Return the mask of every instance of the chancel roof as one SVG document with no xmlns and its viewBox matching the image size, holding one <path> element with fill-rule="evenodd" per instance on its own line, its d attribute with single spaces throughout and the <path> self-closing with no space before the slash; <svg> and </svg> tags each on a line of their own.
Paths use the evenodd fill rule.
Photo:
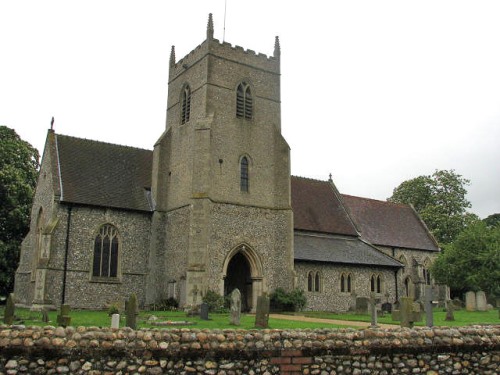
<svg viewBox="0 0 500 375">
<path fill-rule="evenodd" d="M 394 203 L 352 196 L 343 194 L 342 197 L 345 205 L 356 224 L 362 238 L 375 245 L 383 246 L 426 250 L 433 251 L 439 251 L 438 245 L 412 207 L 408 205 Z"/>
<path fill-rule="evenodd" d="M 150 194 L 152 163 L 152 151 L 61 135 L 56 135 L 55 142 L 60 175 L 61 193 L 61 201 L 71 203 L 144 211 L 152 211 Z"/>
<path fill-rule="evenodd" d="M 361 238 L 322 234 L 302 233 L 296 231 L 294 235 L 294 259 L 298 261 L 321 262 L 340 264 L 344 264 L 385 267 L 402 267 L 400 263 L 360 239 Z"/>
</svg>

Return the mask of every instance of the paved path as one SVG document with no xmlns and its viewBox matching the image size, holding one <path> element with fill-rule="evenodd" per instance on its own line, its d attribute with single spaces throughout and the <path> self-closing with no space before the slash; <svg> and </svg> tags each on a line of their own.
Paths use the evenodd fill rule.
<svg viewBox="0 0 500 375">
<path fill-rule="evenodd" d="M 270 314 L 270 317 L 276 319 L 288 320 L 297 321 L 311 322 L 333 324 L 340 325 L 344 325 L 353 327 L 357 327 L 368 328 L 371 324 L 367 322 L 351 321 L 338 320 L 319 318 L 315 318 L 296 315 L 272 314 Z M 399 327 L 399 325 L 391 324 L 382 324 L 380 323 L 377 325 L 381 328 L 394 328 Z"/>
</svg>

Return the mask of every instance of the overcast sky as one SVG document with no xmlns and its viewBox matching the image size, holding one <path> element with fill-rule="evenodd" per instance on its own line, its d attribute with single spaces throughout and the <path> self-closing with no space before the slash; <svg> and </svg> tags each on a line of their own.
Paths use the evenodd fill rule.
<svg viewBox="0 0 500 375">
<path fill-rule="evenodd" d="M 215 38 L 269 55 L 273 54 L 274 36 L 279 35 L 281 43 L 282 101 L 282 131 L 291 148 L 292 174 L 324 180 L 332 173 L 335 184 L 342 193 L 385 200 L 401 182 L 418 176 L 431 174 L 437 169 L 452 169 L 471 181 L 468 197 L 472 204 L 471 211 L 483 217 L 500 212 L 500 1 L 316 1 L 228 0 L 224 34 L 224 0 L 146 1 L 21 1 L 0 0 L 0 124 L 14 128 L 19 135 L 41 151 L 53 115 L 57 133 L 150 149 L 165 128 L 168 64 L 171 46 L 175 44 L 177 60 L 181 58 L 205 39 L 208 13 L 214 13 Z"/>
</svg>

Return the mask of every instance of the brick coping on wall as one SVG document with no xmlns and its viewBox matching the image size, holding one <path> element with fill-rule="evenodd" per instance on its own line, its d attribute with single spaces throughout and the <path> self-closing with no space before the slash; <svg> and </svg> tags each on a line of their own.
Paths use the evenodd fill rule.
<svg viewBox="0 0 500 375">
<path fill-rule="evenodd" d="M 400 355 L 404 357 L 421 353 L 431 353 L 435 356 L 441 353 L 492 353 L 497 360 L 500 352 L 500 325 L 449 328 L 437 327 L 430 328 L 352 329 L 309 329 L 289 330 L 267 329 L 260 330 L 226 329 L 221 330 L 199 329 L 149 329 L 133 330 L 129 328 L 67 327 L 33 327 L 0 325 L 0 369 L 13 363 L 13 358 L 66 358 L 66 360 L 82 358 L 157 358 L 182 359 L 189 362 L 200 358 L 220 363 L 224 360 L 249 361 L 268 360 L 270 366 L 278 367 L 277 374 L 302 374 L 304 369 L 314 365 L 318 358 L 328 356 L 366 358 Z"/>
</svg>

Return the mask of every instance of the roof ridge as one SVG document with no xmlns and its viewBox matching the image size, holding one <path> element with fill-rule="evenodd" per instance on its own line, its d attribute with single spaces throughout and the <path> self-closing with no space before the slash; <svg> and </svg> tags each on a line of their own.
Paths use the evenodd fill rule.
<svg viewBox="0 0 500 375">
<path fill-rule="evenodd" d="M 135 150 L 152 152 L 152 150 L 133 146 L 125 145 L 114 143 L 101 141 L 82 137 L 78 137 L 62 134 L 56 133 L 57 136 L 61 137 L 70 138 L 76 140 L 84 141 L 86 142 L 104 145 L 114 146 L 126 149 L 130 149 Z"/>
<path fill-rule="evenodd" d="M 295 178 L 299 179 L 312 181 L 317 182 L 327 183 L 330 181 L 325 180 L 321 180 L 308 177 L 298 176 L 291 175 L 291 178 Z"/>
<path fill-rule="evenodd" d="M 340 193 L 341 195 L 345 197 L 349 197 L 361 199 L 378 202 L 386 204 L 390 204 L 396 206 L 400 206 L 404 207 L 411 208 L 411 205 L 409 204 L 393 202 L 385 200 L 378 199 L 365 197 L 357 196 L 349 194 Z"/>
</svg>

